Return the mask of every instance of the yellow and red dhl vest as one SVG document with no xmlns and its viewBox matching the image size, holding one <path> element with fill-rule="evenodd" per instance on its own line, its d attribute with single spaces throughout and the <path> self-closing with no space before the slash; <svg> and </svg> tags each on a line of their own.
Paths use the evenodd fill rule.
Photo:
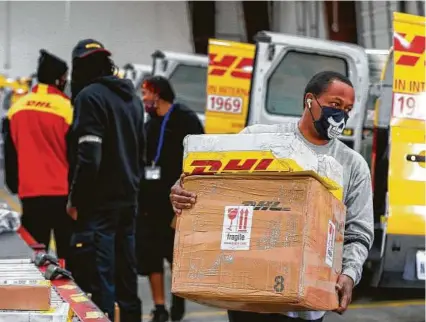
<svg viewBox="0 0 426 322">
<path fill-rule="evenodd" d="M 37 84 L 31 92 L 17 101 L 9 110 L 7 114 L 10 130 L 10 136 L 17 153 L 18 193 L 20 198 L 40 196 L 57 196 L 68 195 L 68 166 L 66 135 L 72 121 L 73 112 L 69 98 L 55 87 L 44 84 Z"/>
</svg>

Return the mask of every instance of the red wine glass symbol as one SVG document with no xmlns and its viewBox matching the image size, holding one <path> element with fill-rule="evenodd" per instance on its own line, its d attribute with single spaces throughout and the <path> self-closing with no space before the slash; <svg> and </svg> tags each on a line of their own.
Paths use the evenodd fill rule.
<svg viewBox="0 0 426 322">
<path fill-rule="evenodd" d="M 228 230 L 232 231 L 233 220 L 237 217 L 238 213 L 238 208 L 230 208 L 232 209 L 228 209 L 228 214 L 227 214 L 229 219 L 231 220 L 230 227 L 229 225 Z"/>
</svg>

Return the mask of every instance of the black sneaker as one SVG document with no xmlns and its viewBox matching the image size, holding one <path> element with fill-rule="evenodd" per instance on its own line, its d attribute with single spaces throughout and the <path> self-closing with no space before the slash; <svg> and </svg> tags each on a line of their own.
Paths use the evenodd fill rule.
<svg viewBox="0 0 426 322">
<path fill-rule="evenodd" d="M 185 300 L 182 298 L 172 295 L 172 303 L 170 311 L 171 318 L 172 322 L 178 322 L 182 320 L 184 316 L 185 312 Z"/>
<path fill-rule="evenodd" d="M 180 311 L 177 311 L 172 309 L 170 314 L 171 316 L 171 321 L 174 322 L 179 322 L 183 319 L 184 315 L 184 312 Z"/>
<path fill-rule="evenodd" d="M 150 322 L 167 322 L 169 319 L 169 314 L 167 310 L 163 310 L 153 309 L 151 313 L 152 318 L 151 318 Z"/>
</svg>

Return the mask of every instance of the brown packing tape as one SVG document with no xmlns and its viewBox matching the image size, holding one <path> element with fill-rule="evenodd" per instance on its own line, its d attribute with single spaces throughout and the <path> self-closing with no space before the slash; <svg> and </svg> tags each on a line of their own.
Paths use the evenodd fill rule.
<svg viewBox="0 0 426 322">
<path fill-rule="evenodd" d="M 293 172 L 292 171 L 286 172 L 274 172 L 258 173 L 254 174 L 250 173 L 243 173 L 239 174 L 233 173 L 224 173 L 209 175 L 189 175 L 185 176 L 183 180 L 189 180 L 192 178 L 197 178 L 201 177 L 215 179 L 215 177 L 219 177 L 222 179 L 229 177 L 234 178 L 238 178 L 247 179 L 251 178 L 255 179 L 286 180 L 286 179 L 291 180 L 295 178 L 313 178 L 319 182 L 325 187 L 330 190 L 334 190 L 336 188 L 326 181 L 314 171 L 310 170 L 305 171 L 301 171 Z"/>
</svg>

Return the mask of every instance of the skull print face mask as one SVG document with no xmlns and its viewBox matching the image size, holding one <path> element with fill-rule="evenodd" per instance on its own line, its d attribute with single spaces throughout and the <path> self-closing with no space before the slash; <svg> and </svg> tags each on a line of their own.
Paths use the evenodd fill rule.
<svg viewBox="0 0 426 322">
<path fill-rule="evenodd" d="M 338 109 L 333 107 L 323 106 L 317 102 L 321 109 L 321 115 L 319 119 L 315 120 L 312 114 L 312 111 L 310 111 L 313 122 L 316 130 L 321 138 L 325 140 L 331 140 L 341 135 L 346 125 L 349 115 L 343 110 Z"/>
</svg>

